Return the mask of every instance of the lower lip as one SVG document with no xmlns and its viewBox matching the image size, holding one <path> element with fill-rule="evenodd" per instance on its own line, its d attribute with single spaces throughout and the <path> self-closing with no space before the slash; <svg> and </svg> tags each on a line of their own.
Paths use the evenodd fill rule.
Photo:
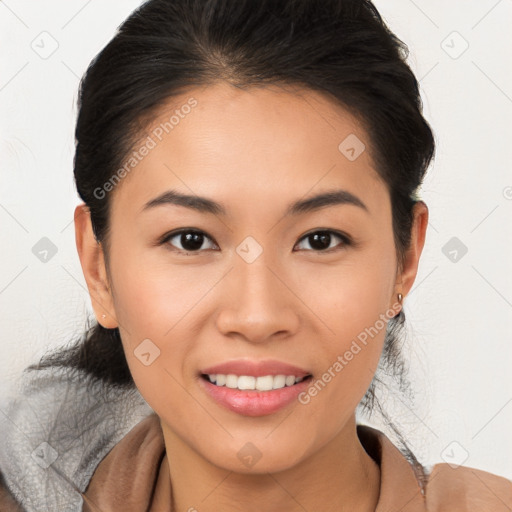
<svg viewBox="0 0 512 512">
<path fill-rule="evenodd" d="M 205 390 L 215 401 L 233 412 L 247 416 L 262 416 L 274 413 L 284 408 L 296 399 L 298 395 L 308 387 L 310 383 L 311 377 L 291 386 L 286 386 L 280 389 L 264 391 L 249 390 L 245 391 L 224 386 L 216 386 L 202 377 L 200 377 L 201 384 Z"/>
</svg>

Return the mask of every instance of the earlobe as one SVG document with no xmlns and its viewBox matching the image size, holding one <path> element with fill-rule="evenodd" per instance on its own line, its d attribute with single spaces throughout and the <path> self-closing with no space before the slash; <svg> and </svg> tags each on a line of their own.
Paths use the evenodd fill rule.
<svg viewBox="0 0 512 512">
<path fill-rule="evenodd" d="M 108 279 L 102 245 L 96 240 L 93 232 L 89 209 L 83 202 L 75 208 L 74 216 L 75 232 L 75 238 L 77 249 L 83 272 L 91 299 L 91 302 L 98 322 L 105 328 L 114 328 L 118 326 L 113 305 L 113 299 L 110 284 Z"/>
<path fill-rule="evenodd" d="M 420 257 L 424 246 L 429 215 L 428 206 L 422 201 L 418 201 L 414 206 L 413 213 L 414 217 L 411 232 L 411 238 L 409 247 L 406 252 L 402 271 L 397 276 L 396 287 L 396 291 L 405 297 L 411 289 L 415 280 L 418 270 Z"/>
</svg>

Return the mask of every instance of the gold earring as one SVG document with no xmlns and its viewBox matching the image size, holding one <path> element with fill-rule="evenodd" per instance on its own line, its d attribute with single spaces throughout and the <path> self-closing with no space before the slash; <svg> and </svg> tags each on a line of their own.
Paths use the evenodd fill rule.
<svg viewBox="0 0 512 512">
<path fill-rule="evenodd" d="M 399 303 L 402 304 L 403 296 L 401 293 L 398 293 L 397 295 Z"/>
</svg>

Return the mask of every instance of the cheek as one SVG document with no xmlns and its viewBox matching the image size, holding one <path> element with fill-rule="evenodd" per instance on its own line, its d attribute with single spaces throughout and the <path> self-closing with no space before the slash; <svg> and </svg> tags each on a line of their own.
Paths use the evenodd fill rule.
<svg viewBox="0 0 512 512">
<path fill-rule="evenodd" d="M 114 304 L 118 321 L 124 331 L 131 337 L 142 336 L 161 340 L 171 338 L 174 332 L 183 328 L 191 317 L 188 315 L 201 298 L 215 283 L 215 277 L 193 268 L 162 263 L 162 258 L 156 262 L 142 253 L 125 254 L 113 271 L 113 278 L 115 285 Z"/>
<path fill-rule="evenodd" d="M 305 288 L 304 294 L 312 308 L 321 320 L 325 331 L 331 334 L 331 338 L 339 340 L 340 346 L 333 347 L 339 349 L 343 348 L 342 344 L 357 336 L 362 331 L 373 326 L 382 314 L 386 313 L 393 293 L 395 274 L 395 263 L 393 257 L 381 257 L 386 253 L 376 245 L 374 249 L 355 253 L 348 258 L 333 271 L 332 267 L 320 268 L 315 269 L 315 279 L 305 278 L 304 283 Z M 382 328 L 381 321 L 378 325 Z"/>
<path fill-rule="evenodd" d="M 319 439 L 327 440 L 340 430 L 357 407 L 371 383 L 379 363 L 385 339 L 388 318 L 385 314 L 386 308 L 369 292 L 351 296 L 349 300 L 339 302 L 341 308 L 331 309 L 327 320 L 335 333 L 331 336 L 324 335 L 320 340 L 320 344 L 315 351 L 316 365 L 313 379 L 310 385 L 299 397 L 299 401 L 311 414 L 330 419 L 318 425 L 316 433 Z"/>
<path fill-rule="evenodd" d="M 317 366 L 316 383 L 304 397 L 304 402 L 318 400 L 318 406 L 327 408 L 333 406 L 340 411 L 349 411 L 355 408 L 368 388 L 376 371 L 385 340 L 387 324 L 395 312 L 389 309 L 389 301 L 393 294 L 395 274 L 395 261 L 391 252 L 391 257 L 382 257 L 386 252 L 393 251 L 393 247 L 384 248 L 375 246 L 375 250 L 362 253 L 360 258 L 352 259 L 350 265 L 341 266 L 334 280 L 332 273 L 317 273 L 314 286 L 310 282 L 308 295 L 320 317 L 323 335 L 319 335 L 319 343 L 315 350 Z"/>
<path fill-rule="evenodd" d="M 192 349 L 193 338 L 190 334 L 192 328 L 190 312 L 205 292 L 201 290 L 206 284 L 199 286 L 191 286 L 190 276 L 145 264 L 140 264 L 141 259 L 125 254 L 119 265 L 113 265 L 112 279 L 115 285 L 114 304 L 125 355 L 132 376 L 139 391 L 153 409 L 158 409 L 160 403 L 178 404 L 181 393 L 182 373 Z"/>
</svg>

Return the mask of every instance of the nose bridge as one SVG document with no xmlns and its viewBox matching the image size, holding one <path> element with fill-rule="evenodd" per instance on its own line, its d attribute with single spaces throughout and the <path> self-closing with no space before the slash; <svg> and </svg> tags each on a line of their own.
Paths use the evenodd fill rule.
<svg viewBox="0 0 512 512">
<path fill-rule="evenodd" d="M 232 270 L 229 274 L 229 299 L 224 304 L 223 310 L 219 317 L 219 327 L 225 334 L 229 332 L 237 332 L 251 341 L 263 341 L 276 332 L 289 330 L 293 328 L 295 315 L 293 311 L 292 296 L 283 283 L 284 276 L 280 279 L 277 275 L 279 271 L 271 251 L 266 251 L 261 247 L 257 247 L 253 240 L 245 240 L 237 249 Z"/>
<path fill-rule="evenodd" d="M 233 270 L 237 297 L 237 303 L 241 306 L 257 307 L 259 309 L 263 309 L 278 305 L 270 303 L 279 299 L 281 293 L 277 288 L 282 285 L 276 277 L 275 272 L 270 269 L 276 266 L 270 250 L 264 250 L 252 240 L 245 240 L 237 249 L 237 259 Z"/>
</svg>

